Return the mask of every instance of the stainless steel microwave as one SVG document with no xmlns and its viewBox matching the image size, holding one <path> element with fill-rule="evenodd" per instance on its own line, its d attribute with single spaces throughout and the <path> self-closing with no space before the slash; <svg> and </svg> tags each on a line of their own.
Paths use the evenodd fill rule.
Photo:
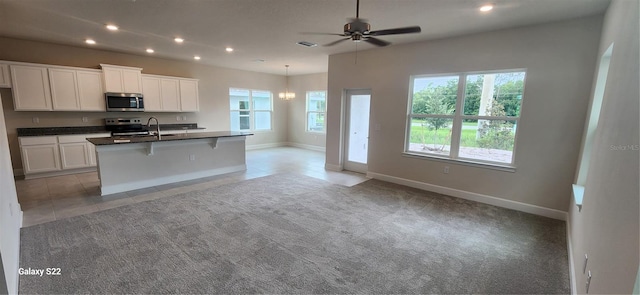
<svg viewBox="0 0 640 295">
<path fill-rule="evenodd" d="M 141 93 L 117 93 L 109 92 L 105 93 L 106 105 L 106 110 L 109 112 L 140 112 L 144 111 L 144 107 L 143 96 Z"/>
</svg>

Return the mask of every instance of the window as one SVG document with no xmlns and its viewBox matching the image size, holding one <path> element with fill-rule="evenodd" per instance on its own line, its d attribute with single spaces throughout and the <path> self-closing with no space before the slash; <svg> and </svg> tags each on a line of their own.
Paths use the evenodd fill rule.
<svg viewBox="0 0 640 295">
<path fill-rule="evenodd" d="M 307 99 L 307 105 L 306 122 L 307 120 L 306 130 L 309 132 L 319 132 L 323 133 L 326 132 L 326 126 L 325 122 L 326 114 L 326 91 L 308 91 L 306 95 Z"/>
<path fill-rule="evenodd" d="M 229 92 L 230 100 L 230 108 L 231 130 L 240 131 L 271 130 L 272 106 L 272 92 L 257 90 L 236 89 L 231 88 Z"/>
<path fill-rule="evenodd" d="M 405 152 L 413 154 L 507 166 L 512 166 L 514 159 L 514 150 L 517 127 L 519 119 L 523 96 L 525 71 L 511 71 L 507 72 L 467 73 L 457 75 L 429 76 L 412 76 L 412 92 L 410 98 L 410 107 L 407 122 L 407 134 Z"/>
</svg>

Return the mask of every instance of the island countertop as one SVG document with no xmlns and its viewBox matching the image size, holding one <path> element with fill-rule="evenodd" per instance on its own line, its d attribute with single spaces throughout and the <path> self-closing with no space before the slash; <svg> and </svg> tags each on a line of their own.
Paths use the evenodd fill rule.
<svg viewBox="0 0 640 295">
<path fill-rule="evenodd" d="M 120 144 L 142 143 L 151 142 L 161 142 L 183 140 L 230 137 L 247 136 L 253 135 L 253 133 L 233 131 L 219 131 L 215 132 L 203 132 L 197 133 L 175 134 L 171 134 L 161 135 L 160 139 L 156 136 L 147 135 L 145 136 L 121 136 L 111 137 L 91 138 L 87 138 L 88 141 L 97 146 Z"/>
</svg>

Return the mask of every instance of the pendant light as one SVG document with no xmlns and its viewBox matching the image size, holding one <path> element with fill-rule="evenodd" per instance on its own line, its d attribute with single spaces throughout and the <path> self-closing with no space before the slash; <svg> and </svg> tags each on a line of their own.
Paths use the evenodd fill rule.
<svg viewBox="0 0 640 295">
<path fill-rule="evenodd" d="M 289 65 L 285 65 L 286 69 L 286 85 L 285 92 L 280 92 L 279 94 L 279 98 L 283 100 L 287 101 L 291 100 L 295 98 L 295 93 L 291 92 L 289 92 L 288 87 L 288 81 L 289 83 L 288 75 L 288 71 Z"/>
</svg>

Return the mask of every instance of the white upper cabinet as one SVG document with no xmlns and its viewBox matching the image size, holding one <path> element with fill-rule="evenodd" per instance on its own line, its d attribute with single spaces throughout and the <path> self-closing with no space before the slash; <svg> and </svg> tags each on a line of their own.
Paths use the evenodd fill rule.
<svg viewBox="0 0 640 295">
<path fill-rule="evenodd" d="M 78 70 L 62 68 L 48 68 L 49 73 L 53 110 L 64 111 L 105 111 L 104 92 L 102 89 L 101 75 L 99 71 L 82 70 Z"/>
<path fill-rule="evenodd" d="M 52 104 L 54 110 L 69 111 L 76 110 L 80 110 L 80 99 L 77 88 L 77 76 L 75 70 L 50 68 L 48 69 L 51 92 Z"/>
<path fill-rule="evenodd" d="M 145 112 L 191 112 L 198 111 L 198 91 L 197 80 L 191 79 L 185 79 L 167 76 L 147 75 L 142 75 L 142 80 L 145 108 Z"/>
<path fill-rule="evenodd" d="M 161 94 L 163 110 L 170 112 L 180 112 L 180 102 L 179 81 L 176 79 L 160 79 L 161 89 Z"/>
<path fill-rule="evenodd" d="M 48 111 L 52 110 L 52 104 L 48 72 L 46 67 L 21 65 L 10 65 L 10 70 L 12 78 L 12 86 L 14 105 L 14 110 L 25 111 Z"/>
<path fill-rule="evenodd" d="M 11 80 L 9 72 L 9 65 L 7 64 L 0 64 L 0 88 L 11 88 Z"/>
<path fill-rule="evenodd" d="M 98 71 L 91 71 L 77 70 L 78 94 L 80 98 L 81 110 L 86 111 L 105 111 L 106 109 L 104 92 L 102 85 L 102 74 Z"/>
<path fill-rule="evenodd" d="M 162 111 L 161 95 L 160 93 L 161 89 L 160 84 L 160 79 L 155 77 L 151 77 L 143 74 L 142 79 L 142 90 L 144 102 L 145 111 L 147 112 Z"/>
<path fill-rule="evenodd" d="M 198 81 L 199 80 L 187 79 L 180 79 L 179 83 L 180 87 L 181 111 L 184 112 L 195 112 L 199 111 Z"/>
<path fill-rule="evenodd" d="M 101 64 L 103 72 L 105 91 L 110 92 L 142 93 L 141 68 L 136 68 Z"/>
</svg>

